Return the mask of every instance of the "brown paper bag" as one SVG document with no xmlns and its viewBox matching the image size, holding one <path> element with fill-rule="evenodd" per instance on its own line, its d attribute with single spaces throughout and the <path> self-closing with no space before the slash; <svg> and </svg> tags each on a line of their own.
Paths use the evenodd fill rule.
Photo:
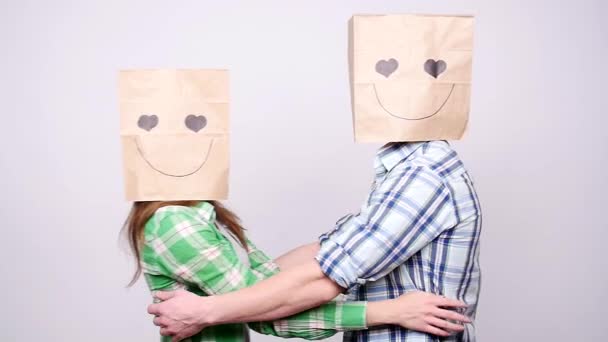
<svg viewBox="0 0 608 342">
<path fill-rule="evenodd" d="M 461 139 L 468 123 L 471 79 L 474 17 L 463 16 L 409 15 L 356 15 L 349 21 L 349 57 L 351 92 L 355 139 L 358 142 L 416 141 Z"/>
<path fill-rule="evenodd" d="M 227 198 L 229 165 L 229 107 L 228 72 L 224 70 L 129 70 L 119 72 L 119 98 L 126 198 L 131 201 L 204 200 L 218 200 Z"/>
</svg>

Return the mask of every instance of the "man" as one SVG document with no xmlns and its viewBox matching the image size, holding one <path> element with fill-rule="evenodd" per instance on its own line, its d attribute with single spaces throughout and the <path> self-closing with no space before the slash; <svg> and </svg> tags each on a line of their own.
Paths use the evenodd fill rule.
<svg viewBox="0 0 608 342">
<path fill-rule="evenodd" d="M 481 210 L 471 177 L 456 153 L 445 140 L 461 138 L 468 121 L 472 46 L 472 17 L 390 15 L 386 16 L 355 16 L 351 21 L 351 88 L 357 141 L 392 141 L 378 151 L 374 164 L 376 176 L 368 197 L 358 213 L 341 218 L 331 232 L 321 235 L 318 253 L 314 244 L 302 248 L 287 256 L 294 266 L 255 286 L 222 296 L 200 298 L 184 293 L 160 293 L 156 296 L 165 302 L 150 306 L 149 312 L 158 316 L 154 322 L 162 327 L 161 332 L 181 338 L 212 324 L 272 319 L 301 311 L 327 301 L 346 290 L 349 299 L 375 301 L 395 297 L 413 291 L 426 291 L 463 301 L 469 305 L 465 313 L 474 319 L 480 286 L 479 243 L 481 228 Z M 446 332 L 438 321 L 435 330 L 428 334 L 391 326 L 344 334 L 346 341 L 475 341 L 474 323 L 466 324 L 464 332 L 444 338 L 436 337 Z"/>
</svg>

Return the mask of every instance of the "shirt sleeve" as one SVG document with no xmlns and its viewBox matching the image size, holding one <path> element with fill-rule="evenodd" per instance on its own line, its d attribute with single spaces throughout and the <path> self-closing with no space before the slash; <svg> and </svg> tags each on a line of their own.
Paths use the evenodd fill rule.
<svg viewBox="0 0 608 342">
<path fill-rule="evenodd" d="M 159 266 L 166 275 L 183 283 L 198 287 L 210 296 L 235 291 L 252 285 L 277 273 L 279 269 L 269 258 L 248 241 L 250 266 L 242 263 L 233 249 L 232 245 L 219 234 L 212 224 L 192 219 L 186 215 L 173 214 L 162 220 L 157 236 L 147 242 L 155 252 Z M 353 302 L 351 303 L 331 303 L 273 322 L 265 322 L 251 323 L 251 327 L 263 334 L 269 334 L 282 337 L 298 337 L 306 339 L 317 339 L 331 336 L 340 330 L 366 329 L 366 302 Z"/>
<path fill-rule="evenodd" d="M 321 236 L 321 247 L 316 259 L 319 263 L 323 272 L 340 286 L 348 288 L 381 278 L 390 272 L 436 238 L 441 232 L 455 224 L 454 205 L 448 188 L 436 173 L 426 167 L 416 167 L 399 170 L 395 169 L 388 174 L 386 179 L 379 184 L 359 213 L 341 219 L 333 231 Z"/>
</svg>

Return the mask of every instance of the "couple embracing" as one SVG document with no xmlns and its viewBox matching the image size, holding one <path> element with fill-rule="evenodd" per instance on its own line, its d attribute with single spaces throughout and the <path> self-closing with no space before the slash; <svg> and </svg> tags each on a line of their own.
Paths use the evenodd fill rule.
<svg viewBox="0 0 608 342">
<path fill-rule="evenodd" d="M 120 72 L 119 88 L 126 195 L 134 203 L 125 228 L 138 265 L 133 281 L 143 274 L 156 300 L 148 309 L 165 340 L 238 342 L 249 340 L 249 329 L 285 338 L 323 339 L 344 330 L 344 341 L 475 341 L 474 321 L 480 286 L 479 249 L 481 210 L 471 177 L 447 140 L 461 139 L 468 122 L 472 52 L 473 17 L 389 15 L 385 16 L 354 16 L 350 23 L 350 54 L 351 90 L 356 141 L 385 143 L 374 159 L 375 178 L 367 197 L 358 212 L 344 216 L 316 241 L 297 248 L 273 260 L 260 250 L 246 235 L 238 216 L 218 201 L 227 198 L 229 157 L 228 76 L 224 70 L 133 70 Z"/>
</svg>

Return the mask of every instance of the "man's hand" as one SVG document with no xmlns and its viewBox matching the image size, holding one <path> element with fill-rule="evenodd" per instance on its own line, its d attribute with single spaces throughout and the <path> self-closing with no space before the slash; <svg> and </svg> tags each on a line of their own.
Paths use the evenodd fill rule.
<svg viewBox="0 0 608 342">
<path fill-rule="evenodd" d="M 207 326 L 231 323 L 240 323 L 272 320 L 285 317 L 320 305 L 329 301 L 338 295 L 343 290 L 326 277 L 321 270 L 317 261 L 313 259 L 280 273 L 252 286 L 228 293 L 205 297 L 200 297 L 186 291 L 166 292 L 156 292 L 155 297 L 165 302 L 149 305 L 148 313 L 158 316 L 154 323 L 162 327 L 161 332 L 164 336 L 173 336 L 173 341 L 177 341 L 195 334 Z"/>
<path fill-rule="evenodd" d="M 206 312 L 205 297 L 201 297 L 184 290 L 180 290 L 172 292 L 156 292 L 154 297 L 162 302 L 148 306 L 148 313 L 155 315 L 154 324 L 160 327 L 160 333 L 164 336 L 173 336 L 172 341 L 176 342 L 189 337 L 199 332 L 209 324 L 204 323 L 201 318 L 206 317 Z"/>
</svg>

